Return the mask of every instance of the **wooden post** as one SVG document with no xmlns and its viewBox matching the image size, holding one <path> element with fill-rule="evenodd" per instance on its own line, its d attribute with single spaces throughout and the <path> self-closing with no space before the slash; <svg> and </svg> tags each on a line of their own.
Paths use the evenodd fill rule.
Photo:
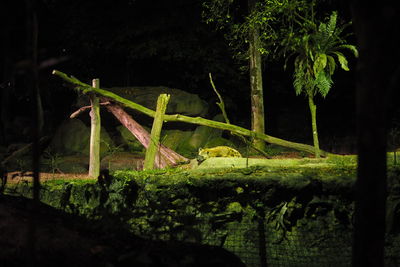
<svg viewBox="0 0 400 267">
<path fill-rule="evenodd" d="M 91 125 L 90 148 L 90 153 L 89 172 L 89 176 L 95 178 L 99 177 L 100 169 L 100 132 L 101 128 L 100 111 L 99 99 L 93 92 L 90 96 L 91 108 L 90 114 L 91 118 Z M 99 83 L 99 79 L 92 79 L 92 85 L 95 89 L 100 87 Z"/>
<path fill-rule="evenodd" d="M 159 145 L 160 135 L 163 123 L 163 119 L 170 96 L 166 94 L 161 94 L 158 98 L 156 111 L 152 127 L 150 141 L 149 146 L 146 152 L 144 166 L 144 170 L 149 170 L 154 168 L 154 164 Z"/>
</svg>

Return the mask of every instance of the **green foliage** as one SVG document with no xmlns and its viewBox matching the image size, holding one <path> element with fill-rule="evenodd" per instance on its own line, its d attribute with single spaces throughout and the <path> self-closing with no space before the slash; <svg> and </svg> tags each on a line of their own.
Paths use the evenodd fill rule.
<svg viewBox="0 0 400 267">
<path fill-rule="evenodd" d="M 337 25 L 337 12 L 333 12 L 324 22 L 320 22 L 319 27 L 315 27 L 315 23 L 305 23 L 304 33 L 300 32 L 300 35 L 288 46 L 296 56 L 294 63 L 294 79 L 293 84 L 297 95 L 303 93 L 313 97 L 318 93 L 325 98 L 333 84 L 332 76 L 336 69 L 337 61 L 343 70 L 349 71 L 347 58 L 339 50 L 349 50 L 357 58 L 358 52 L 354 45 L 346 44 L 345 39 L 342 37 L 344 29 L 349 25 Z"/>
<path fill-rule="evenodd" d="M 389 151 L 393 151 L 393 164 L 397 165 L 397 155 L 398 149 L 400 145 L 400 128 L 397 126 L 390 128 L 388 135 L 388 147 Z"/>
<path fill-rule="evenodd" d="M 336 69 L 336 58 L 342 69 L 349 72 L 348 62 L 345 56 L 338 50 L 350 50 L 357 58 L 358 54 L 356 47 L 345 43 L 345 39 L 342 37 L 343 31 L 347 25 L 337 25 L 337 12 L 333 12 L 324 22 L 320 22 L 317 28 L 314 16 L 301 18 L 300 25 L 300 30 L 296 33 L 295 38 L 287 37 L 286 49 L 291 50 L 292 55 L 296 55 L 294 63 L 293 85 L 297 96 L 303 93 L 307 96 L 312 119 L 312 131 L 316 157 L 320 157 L 316 113 L 316 105 L 313 98 L 318 94 L 325 98 L 329 92 L 333 84 L 332 76 Z"/>
<path fill-rule="evenodd" d="M 55 153 L 50 150 L 52 149 L 46 149 L 43 154 L 43 156 L 44 164 L 48 166 L 53 174 L 57 171 L 61 171 L 59 169 L 59 165 L 62 161 L 62 159 L 58 153 Z"/>
<path fill-rule="evenodd" d="M 357 156 L 353 155 L 335 155 L 331 154 L 327 159 L 327 163 L 331 163 L 334 164 L 339 168 L 347 168 L 350 166 L 352 166 L 356 167 L 357 163 Z"/>
<path fill-rule="evenodd" d="M 250 33 L 255 29 L 259 30 L 260 34 L 259 38 L 260 44 L 259 52 L 263 55 L 272 58 L 278 58 L 283 55 L 288 51 L 287 46 L 291 43 L 293 38 L 296 38 L 295 31 L 297 31 L 298 21 L 305 17 L 309 17 L 313 6 L 315 6 L 316 1 L 298 0 L 268 0 L 258 1 L 250 14 L 243 13 L 243 10 L 248 10 L 247 1 L 227 0 L 208 0 L 203 3 L 203 18 L 206 23 L 216 25 L 216 28 L 224 32 L 229 45 L 235 53 L 235 57 L 239 59 L 247 59 L 248 47 Z"/>
<path fill-rule="evenodd" d="M 274 169 L 262 172 L 253 172 L 251 176 L 239 175 L 232 179 L 232 173 L 217 172 L 207 176 L 173 170 L 155 170 L 150 172 L 122 171 L 113 174 L 111 185 L 106 185 L 92 181 L 76 181 L 51 182 L 44 184 L 41 190 L 41 200 L 65 211 L 82 215 L 96 220 L 93 225 L 100 221 L 106 221 L 113 233 L 121 227 L 125 227 L 137 235 L 154 239 L 189 241 L 223 247 L 242 257 L 246 253 L 257 255 L 263 224 L 268 251 L 266 255 L 272 255 L 271 260 L 279 256 L 287 260 L 289 254 L 295 263 L 301 259 L 305 266 L 333 266 L 336 261 L 333 251 L 337 247 L 351 246 L 351 238 L 355 173 L 354 168 L 347 165 L 356 161 L 354 157 L 329 158 L 333 162 L 344 164 L 341 168 L 333 167 L 321 170 L 314 168 L 303 169 L 297 166 L 291 169 Z M 400 213 L 399 182 L 399 167 L 388 171 L 389 182 L 388 230 L 398 234 Z M 328 264 L 319 264 L 314 261 L 331 257 Z M 20 190 L 27 195 L 32 195 L 29 190 Z M 313 264 L 307 264 L 307 259 L 311 260 Z M 287 266 L 299 266 L 294 263 Z M 295 174 L 287 177 L 287 173 Z"/>
</svg>

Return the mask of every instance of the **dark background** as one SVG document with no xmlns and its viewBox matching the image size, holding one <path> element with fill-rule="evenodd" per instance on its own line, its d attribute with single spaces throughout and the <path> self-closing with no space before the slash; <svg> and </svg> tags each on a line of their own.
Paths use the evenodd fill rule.
<svg viewBox="0 0 400 267">
<path fill-rule="evenodd" d="M 227 105 L 227 111 L 232 123 L 250 128 L 250 109 L 248 73 L 239 69 L 247 64 L 232 58 L 234 51 L 229 49 L 223 33 L 215 30 L 215 26 L 205 24 L 202 18 L 202 0 L 113 0 L 95 1 L 37 0 L 38 24 L 38 64 L 54 59 L 60 63 L 39 69 L 39 86 L 45 112 L 46 125 L 44 134 L 51 135 L 59 124 L 68 117 L 73 110 L 72 104 L 78 93 L 63 85 L 62 80 L 50 74 L 53 69 L 58 69 L 85 82 L 90 82 L 92 78 L 100 78 L 102 87 L 123 86 L 156 86 L 161 85 L 180 89 L 197 94 L 210 104 L 209 118 L 220 112 L 214 103 L 218 100 L 208 80 L 208 72 L 212 73 L 217 87 Z M 27 59 L 27 13 L 25 1 L 2 1 L 1 45 L 1 59 L 0 74 L 2 91 L 7 85 L 10 93 L 7 97 L 2 93 L 2 101 L 8 106 L 1 109 L 3 119 L 8 120 L 8 130 L 2 129 L 1 144 L 6 146 L 12 143 L 30 141 L 29 130 L 32 98 L 27 85 L 25 66 Z M 292 68 L 283 71 L 283 62 L 265 61 L 263 74 L 265 104 L 266 134 L 298 142 L 312 143 L 310 116 L 305 96 L 296 96 L 292 84 Z M 325 100 L 317 96 L 318 109 L 317 114 L 321 147 L 330 151 L 344 153 L 355 153 L 355 76 L 356 62 L 349 54 L 351 72 L 346 72 L 338 69 L 333 78 L 335 83 Z M 325 1 L 326 10 L 337 10 L 344 20 L 350 21 L 350 11 L 346 1 Z M 390 112 L 393 116 L 390 121 L 391 126 L 397 126 L 398 110 L 394 105 Z M 357 43 L 353 35 L 348 43 Z"/>
</svg>

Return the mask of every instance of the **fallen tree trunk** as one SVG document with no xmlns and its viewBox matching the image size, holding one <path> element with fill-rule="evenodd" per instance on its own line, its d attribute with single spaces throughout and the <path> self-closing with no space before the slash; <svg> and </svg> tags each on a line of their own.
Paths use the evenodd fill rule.
<svg viewBox="0 0 400 267">
<path fill-rule="evenodd" d="M 164 121 L 178 121 L 193 124 L 201 125 L 228 131 L 244 136 L 261 139 L 269 143 L 306 152 L 311 154 L 315 154 L 315 150 L 314 146 L 289 141 L 264 134 L 255 132 L 236 125 L 214 121 L 202 118 L 203 117 L 191 117 L 178 114 L 170 115 L 164 115 Z M 74 77 L 70 77 L 64 73 L 56 70 L 55 69 L 52 73 L 68 82 L 74 84 L 76 89 L 81 91 L 84 93 L 93 92 L 117 102 L 127 107 L 135 110 L 154 118 L 155 114 L 155 111 L 121 97 L 109 91 L 93 87 L 80 81 Z M 327 156 L 331 153 L 321 150 L 320 151 L 321 156 Z"/>
<path fill-rule="evenodd" d="M 126 128 L 130 131 L 135 138 L 147 149 L 149 145 L 150 141 L 150 134 L 126 112 L 123 109 L 119 104 L 111 103 L 109 98 L 104 97 L 100 97 L 101 101 L 100 105 L 106 107 L 109 112 L 113 114 L 116 119 Z M 176 152 L 165 146 L 161 144 L 159 148 L 160 150 L 156 157 L 156 168 L 164 168 L 168 166 L 174 166 L 182 162 L 185 162 L 189 160 Z M 71 113 L 70 118 L 75 118 L 81 113 L 91 108 L 91 106 L 85 106 L 80 108 L 72 114 Z"/>
<path fill-rule="evenodd" d="M 121 123 L 125 127 L 129 130 L 146 149 L 149 147 L 150 141 L 150 135 L 148 132 L 117 104 L 110 104 L 105 106 L 109 112 L 111 112 Z M 157 157 L 155 163 L 158 168 L 163 168 L 169 166 L 179 164 L 177 163 L 189 160 L 174 151 L 163 145 L 160 145 L 159 150 L 160 153 L 157 153 Z"/>
</svg>

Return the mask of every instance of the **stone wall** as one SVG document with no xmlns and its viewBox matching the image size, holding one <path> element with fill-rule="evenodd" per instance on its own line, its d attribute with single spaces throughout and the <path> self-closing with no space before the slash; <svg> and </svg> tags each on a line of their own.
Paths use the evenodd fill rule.
<svg viewBox="0 0 400 267">
<path fill-rule="evenodd" d="M 148 172 L 116 172 L 112 177 L 105 175 L 101 181 L 54 182 L 45 184 L 41 192 L 42 201 L 65 211 L 86 216 L 93 219 L 115 219 L 123 222 L 136 235 L 158 240 L 176 240 L 220 246 L 236 254 L 249 266 L 263 266 L 260 262 L 267 262 L 269 266 L 350 266 L 351 258 L 354 172 L 326 170 L 301 172 L 293 170 L 279 172 L 250 168 L 233 172 L 203 173 L 180 172 L 164 170 Z M 398 234 L 394 234 L 388 242 L 388 261 L 399 262 L 400 248 Z M 28 194 L 30 188 L 20 185 L 18 192 Z"/>
</svg>

